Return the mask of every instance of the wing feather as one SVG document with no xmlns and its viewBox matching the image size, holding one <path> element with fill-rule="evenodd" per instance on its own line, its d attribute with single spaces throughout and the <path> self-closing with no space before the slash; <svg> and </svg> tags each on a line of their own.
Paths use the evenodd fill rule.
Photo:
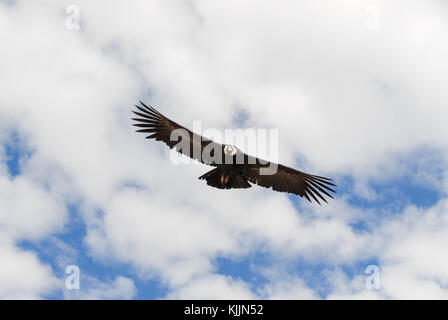
<svg viewBox="0 0 448 320">
<path fill-rule="evenodd" d="M 296 194 L 306 199 L 310 202 L 313 200 L 320 204 L 319 198 L 326 203 L 327 201 L 324 196 L 332 198 L 334 197 L 329 192 L 336 192 L 329 186 L 336 186 L 331 179 L 319 176 L 312 175 L 278 164 L 277 171 L 271 175 L 260 175 L 260 169 L 269 166 L 269 164 L 260 165 L 258 160 L 256 165 L 247 165 L 245 176 L 249 181 L 263 187 L 270 188 L 276 191 Z"/>
<path fill-rule="evenodd" d="M 135 132 L 146 133 L 151 133 L 145 138 L 149 139 L 155 139 L 163 142 L 171 148 L 175 148 L 176 151 L 191 158 L 210 165 L 217 165 L 209 162 L 205 163 L 202 159 L 203 149 L 207 146 L 210 148 L 217 148 L 222 149 L 222 145 L 199 135 L 189 130 L 164 116 L 152 107 L 147 105 L 140 101 L 140 106 L 136 105 L 137 110 L 132 111 L 137 117 L 131 119 L 135 121 L 134 126 L 140 128 Z M 188 139 L 189 148 L 179 148 L 178 142 L 179 143 L 183 137 L 177 137 L 178 139 L 173 139 L 172 133 L 176 130 L 180 130 L 186 135 L 188 135 Z M 197 148 L 201 152 L 194 152 Z"/>
</svg>

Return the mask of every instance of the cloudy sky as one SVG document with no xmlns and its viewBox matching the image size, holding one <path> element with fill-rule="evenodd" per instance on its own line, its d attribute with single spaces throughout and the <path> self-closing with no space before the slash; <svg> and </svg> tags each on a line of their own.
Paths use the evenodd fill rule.
<svg viewBox="0 0 448 320">
<path fill-rule="evenodd" d="M 1 0 L 0 13 L 0 298 L 112 298 L 123 299 L 206 298 L 227 299 L 448 298 L 448 60 L 448 7 L 444 1 L 306 0 L 301 1 L 209 0 L 161 1 L 38 1 Z M 172 119 L 192 129 L 193 120 L 202 120 L 202 129 L 251 128 L 278 129 L 280 162 L 308 172 L 332 177 L 338 185 L 336 199 L 325 205 L 310 204 L 300 198 L 259 188 L 224 191 L 209 187 L 196 178 L 210 169 L 204 165 L 172 165 L 167 147 L 160 143 L 149 143 L 131 127 L 130 110 L 139 99 L 147 102 Z M 75 265 L 80 271 L 80 288 L 71 287 L 67 278 Z"/>
</svg>

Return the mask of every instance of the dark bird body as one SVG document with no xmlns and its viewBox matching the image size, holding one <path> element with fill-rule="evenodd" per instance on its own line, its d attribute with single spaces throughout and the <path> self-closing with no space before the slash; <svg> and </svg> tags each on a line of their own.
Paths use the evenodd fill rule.
<svg viewBox="0 0 448 320">
<path fill-rule="evenodd" d="M 282 192 L 292 193 L 304 197 L 309 201 L 313 199 L 320 204 L 318 198 L 326 202 L 324 195 L 333 198 L 330 192 L 335 192 L 332 188 L 333 184 L 331 179 L 306 173 L 278 164 L 266 161 L 246 154 L 234 146 L 217 143 L 192 132 L 167 118 L 151 107 L 141 102 L 142 106 L 136 106 L 138 110 L 133 111 L 139 118 L 132 119 L 138 122 L 133 125 L 142 128 L 136 131 L 149 134 L 146 138 L 162 141 L 171 148 L 175 148 L 178 152 L 198 161 L 216 167 L 198 178 L 206 181 L 208 185 L 219 189 L 250 188 L 250 183 Z M 262 170 L 267 171 L 271 170 L 270 174 L 261 174 Z M 179 143 L 183 138 L 185 143 L 179 148 Z"/>
<path fill-rule="evenodd" d="M 248 182 L 246 176 L 246 166 L 241 164 L 227 164 L 229 165 L 223 164 L 199 177 L 199 179 L 206 180 L 208 185 L 221 189 L 242 188 L 250 188 L 251 186 Z"/>
</svg>

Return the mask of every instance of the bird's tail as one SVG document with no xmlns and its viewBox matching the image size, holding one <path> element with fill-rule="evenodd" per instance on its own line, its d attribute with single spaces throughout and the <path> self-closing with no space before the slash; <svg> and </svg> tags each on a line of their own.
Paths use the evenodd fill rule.
<svg viewBox="0 0 448 320">
<path fill-rule="evenodd" d="M 244 188 L 250 188 L 251 186 L 246 179 L 242 177 L 239 173 L 231 174 L 230 175 L 223 172 L 218 167 L 210 171 L 199 177 L 199 179 L 206 180 L 207 185 L 221 189 Z"/>
</svg>

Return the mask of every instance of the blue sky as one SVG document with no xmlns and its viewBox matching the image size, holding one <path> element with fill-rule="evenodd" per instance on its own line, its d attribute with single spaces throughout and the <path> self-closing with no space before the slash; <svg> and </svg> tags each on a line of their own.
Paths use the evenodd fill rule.
<svg viewBox="0 0 448 320">
<path fill-rule="evenodd" d="M 0 85 L 9 89 L 0 93 L 0 262 L 0 298 L 63 299 L 335 299 L 365 299 L 448 298 L 448 255 L 444 247 L 448 237 L 448 130 L 446 125 L 448 96 L 443 84 L 448 83 L 447 8 L 441 1 L 314 1 L 309 3 L 284 0 L 277 4 L 255 1 L 208 1 L 64 2 L 48 0 L 38 4 L 22 1 L 0 1 L 0 33 L 5 49 L 0 52 Z M 140 99 L 154 106 L 162 113 L 190 129 L 200 119 L 202 131 L 238 128 L 275 129 L 278 133 L 278 161 L 303 171 L 333 178 L 337 185 L 336 198 L 321 206 L 301 198 L 256 187 L 247 190 L 225 191 L 211 188 L 197 178 L 210 168 L 201 164 L 172 164 L 168 148 L 161 143 L 146 140 L 132 129 L 131 110 Z M 80 271 L 80 290 L 68 290 L 65 285 L 68 265 L 76 265 Z M 366 288 L 367 266 L 379 266 L 381 285 L 378 291 Z"/>
</svg>

